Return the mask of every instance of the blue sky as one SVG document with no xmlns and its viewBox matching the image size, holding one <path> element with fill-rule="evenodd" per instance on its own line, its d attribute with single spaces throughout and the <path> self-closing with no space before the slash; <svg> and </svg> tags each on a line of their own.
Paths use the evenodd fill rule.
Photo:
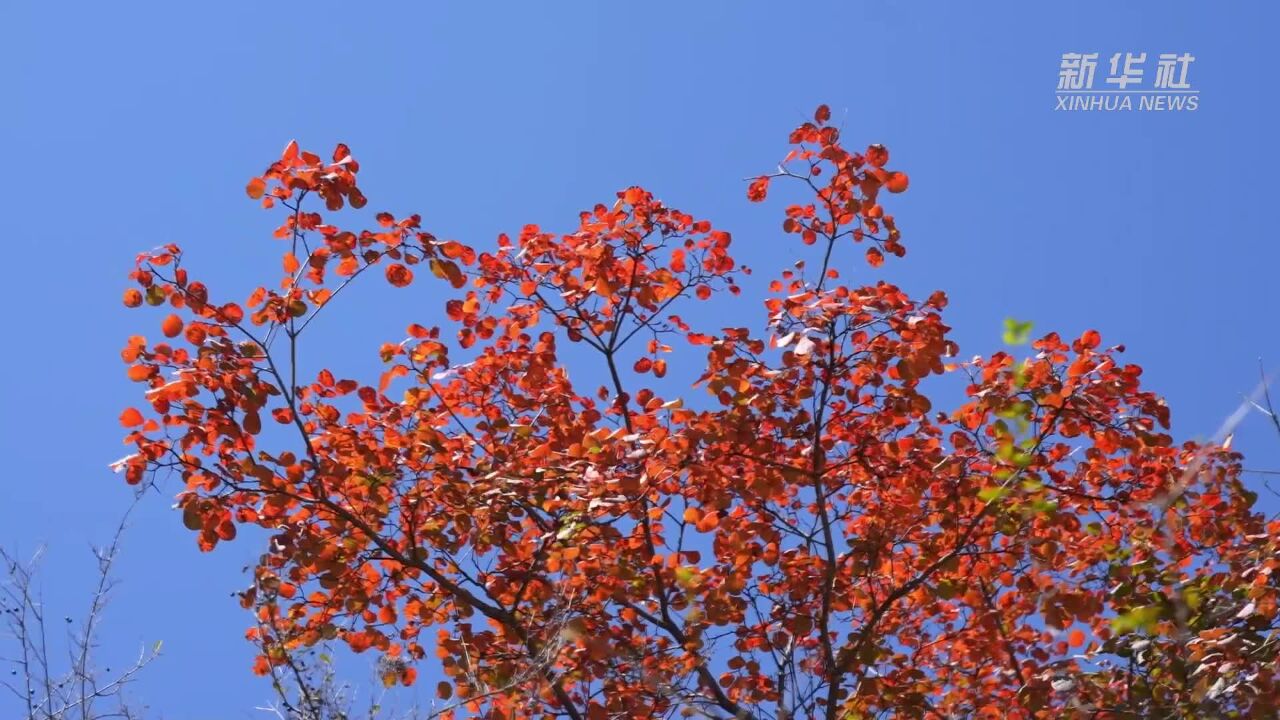
<svg viewBox="0 0 1280 720">
<path fill-rule="evenodd" d="M 1280 14 L 1274 2 L 952 2 L 346 3 L 66 3 L 13 0 L 0 9 L 6 40 L 0 47 L 0 186 L 10 268 L 0 286 L 8 341 L 0 358 L 0 544 L 25 551 L 48 544 L 45 592 L 58 618 L 88 601 L 89 542 L 104 539 L 131 497 L 105 464 L 123 454 L 116 415 L 138 397 L 117 356 L 125 337 L 157 320 L 119 306 L 133 254 L 171 240 L 185 246 L 193 273 L 232 296 L 275 272 L 278 248 L 267 238 L 274 219 L 244 198 L 243 188 L 292 138 L 321 151 L 346 141 L 359 159 L 370 211 L 419 212 L 435 234 L 481 245 L 528 222 L 567 229 L 581 210 L 634 183 L 646 186 L 670 203 L 734 232 L 737 252 L 765 280 L 802 251 L 777 231 L 780 207 L 747 204 L 743 178 L 770 169 L 785 152 L 786 134 L 821 102 L 829 103 L 850 145 L 882 141 L 912 180 L 910 192 L 892 200 L 910 254 L 886 272 L 918 297 L 940 287 L 952 297 L 948 316 L 964 356 L 999 349 L 1001 321 L 1009 314 L 1072 335 L 1093 326 L 1146 369 L 1145 382 L 1171 399 L 1176 429 L 1183 436 L 1209 435 L 1257 382 L 1259 359 L 1280 370 L 1280 337 L 1274 331 L 1276 238 L 1267 209 L 1278 188 L 1273 32 Z M 103 652 L 109 660 L 163 638 L 166 654 L 133 690 L 169 719 L 250 718 L 270 689 L 248 675 L 250 648 L 241 638 L 247 619 L 232 599 L 257 548 L 240 541 L 203 556 L 173 511 L 166 491 L 143 502 L 127 538 Z M 1201 93 L 1197 112 L 1054 113 L 1058 62 L 1069 51 L 1101 53 L 1136 52 L 1167 52 L 1195 54 L 1189 80 Z M 336 305 L 311 353 L 336 370 L 366 374 L 377 366 L 376 349 L 414 320 L 434 322 L 437 297 L 370 289 Z M 1280 468 L 1280 439 L 1255 415 L 1236 436 L 1252 467 Z M 734 323 L 757 322 L 759 306 L 744 298 Z"/>
</svg>

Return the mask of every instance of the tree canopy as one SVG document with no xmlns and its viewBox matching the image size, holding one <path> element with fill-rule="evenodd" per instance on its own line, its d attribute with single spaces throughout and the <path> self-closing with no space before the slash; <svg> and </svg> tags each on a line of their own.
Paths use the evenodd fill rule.
<svg viewBox="0 0 1280 720">
<path fill-rule="evenodd" d="M 807 261 L 775 270 L 763 308 L 750 305 L 720 328 L 689 320 L 683 307 L 738 290 L 745 269 L 734 258 L 731 234 L 634 186 L 582 213 L 569 233 L 529 226 L 485 249 L 435 237 L 417 217 L 378 213 L 372 230 L 338 226 L 340 210 L 365 207 L 355 158 L 343 144 L 326 160 L 293 144 L 246 188 L 250 197 L 281 215 L 282 271 L 263 269 L 263 285 L 238 303 L 191 277 L 177 245 L 139 255 L 124 304 L 165 308 L 158 338 L 130 337 L 122 356 L 146 400 L 119 417 L 136 452 L 119 464 L 130 484 L 180 477 L 181 518 L 205 551 L 236 537 L 238 525 L 257 525 L 270 535 L 241 603 L 250 611 L 259 674 L 285 671 L 294 652 L 331 641 L 380 654 L 387 682 L 409 684 L 432 662 L 442 711 L 493 718 L 610 717 L 813 718 L 1272 717 L 1280 705 L 1274 637 L 1278 527 L 1256 511 L 1230 443 L 1175 442 L 1165 401 L 1140 385 L 1141 370 L 1092 330 L 1072 339 L 1049 333 L 1023 346 L 963 361 L 944 321 L 944 293 L 917 300 L 889 282 L 843 285 L 851 250 L 872 269 L 907 253 L 890 205 L 909 183 L 880 144 L 849 151 L 824 106 L 789 135 L 790 150 L 777 170 L 749 182 L 748 200 L 794 193 L 778 226 L 759 229 L 807 246 Z M 394 287 L 439 281 L 452 293 L 443 309 L 406 320 L 408 339 L 381 346 L 382 377 L 300 376 L 299 339 L 348 284 L 380 275 Z M 933 378 L 961 377 L 967 395 L 955 408 L 938 408 L 925 391 Z M 684 393 L 662 380 L 676 363 L 698 377 Z"/>
</svg>

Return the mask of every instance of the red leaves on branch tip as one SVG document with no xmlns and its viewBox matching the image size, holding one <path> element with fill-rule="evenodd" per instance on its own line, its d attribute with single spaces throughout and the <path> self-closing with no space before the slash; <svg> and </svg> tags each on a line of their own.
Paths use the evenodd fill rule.
<svg viewBox="0 0 1280 720">
<path fill-rule="evenodd" d="M 770 178 L 766 176 L 761 176 L 750 183 L 748 187 L 747 196 L 751 202 L 760 202 L 766 199 Z"/>
<path fill-rule="evenodd" d="M 909 179 L 906 173 L 898 172 L 891 172 L 889 175 L 885 184 L 886 189 L 893 193 L 900 193 L 904 192 L 908 189 Z"/>
<path fill-rule="evenodd" d="M 143 301 L 143 295 L 137 288 L 129 288 L 124 291 L 123 296 L 123 302 L 126 307 L 134 308 L 140 306 Z"/>
<path fill-rule="evenodd" d="M 821 104 L 816 110 L 814 116 L 815 121 L 818 125 L 822 125 L 826 123 L 830 120 L 831 114 L 830 108 L 825 104 Z"/>
<path fill-rule="evenodd" d="M 327 209 L 338 210 L 348 203 L 354 208 L 364 207 L 366 200 L 356 187 L 355 175 L 360 168 L 346 146 L 339 144 L 333 153 L 334 161 L 326 164 L 317 154 L 300 150 L 297 141 L 289 141 L 279 159 L 260 176 L 252 178 L 246 186 L 246 193 L 251 199 L 261 200 L 264 207 L 272 207 L 276 201 L 294 198 L 299 193 L 316 193 L 321 197 Z"/>
</svg>

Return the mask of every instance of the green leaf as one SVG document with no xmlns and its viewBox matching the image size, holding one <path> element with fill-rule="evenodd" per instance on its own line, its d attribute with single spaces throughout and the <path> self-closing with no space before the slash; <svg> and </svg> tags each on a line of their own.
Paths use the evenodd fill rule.
<svg viewBox="0 0 1280 720">
<path fill-rule="evenodd" d="M 676 569 L 675 576 L 678 583 L 683 587 L 688 588 L 692 588 L 696 586 L 700 579 L 696 568 L 688 566 L 683 566 Z"/>
<path fill-rule="evenodd" d="M 1046 500 L 1036 500 L 1031 505 L 1032 510 L 1041 514 L 1053 514 L 1058 508 L 1058 504 L 1056 501 Z"/>
<path fill-rule="evenodd" d="M 1019 321 L 1010 317 L 1005 319 L 1004 324 L 1003 342 L 1009 345 L 1021 345 L 1026 343 L 1029 339 L 1033 324 L 1029 321 Z"/>
<path fill-rule="evenodd" d="M 1149 605 L 1136 608 L 1113 619 L 1112 624 L 1113 630 L 1118 633 L 1124 633 L 1142 630 L 1149 633 L 1153 631 L 1161 615 L 1161 605 Z"/>
<path fill-rule="evenodd" d="M 1005 487 L 989 487 L 983 489 L 978 492 L 978 498 L 985 502 L 991 502 L 1006 497 L 1011 491 Z"/>
<path fill-rule="evenodd" d="M 944 580 L 937 583 L 936 590 L 938 596 L 945 600 L 953 598 L 960 594 L 964 589 L 960 583 L 952 580 Z"/>
</svg>

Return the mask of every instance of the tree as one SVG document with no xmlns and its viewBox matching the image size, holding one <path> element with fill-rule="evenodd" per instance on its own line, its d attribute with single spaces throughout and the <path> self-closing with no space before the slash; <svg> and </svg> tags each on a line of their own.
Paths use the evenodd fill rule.
<svg viewBox="0 0 1280 720">
<path fill-rule="evenodd" d="M 1257 513 L 1229 443 L 1174 443 L 1167 407 L 1093 330 L 1072 341 L 1047 333 L 1024 358 L 1014 349 L 960 363 L 943 319 L 944 293 L 917 302 L 892 284 L 842 285 L 843 253 L 858 246 L 872 269 L 906 250 L 883 202 L 909 185 L 880 144 L 855 153 L 843 148 L 825 106 L 790 134 L 791 150 L 776 172 L 751 181 L 747 197 L 759 202 L 784 182 L 802 198 L 786 208 L 781 232 L 812 248 L 813 257 L 773 279 L 758 329 L 697 327 L 677 314 L 682 306 L 740 288 L 730 235 L 634 186 L 581 214 L 573 231 L 558 235 L 530 225 L 485 252 L 422 230 L 419 217 L 378 213 L 376 229 L 352 231 L 331 223 L 332 213 L 364 206 L 354 156 L 340 144 L 329 162 L 292 144 L 246 191 L 265 207 L 282 209 L 283 276 L 236 305 L 189 277 L 176 245 L 138 256 L 125 305 L 168 306 L 159 343 L 135 335 L 122 352 L 131 379 L 145 385 L 147 406 L 121 414 L 137 453 L 121 463 L 130 484 L 167 470 L 182 475 L 182 517 L 204 551 L 235 537 L 237 525 L 257 525 L 272 535 L 242 602 L 254 610 L 259 674 L 287 665 L 293 653 L 329 640 L 382 654 L 386 682 L 409 684 L 433 650 L 441 667 L 440 699 L 483 717 L 640 717 L 673 715 L 748 718 L 1271 717 L 1280 705 L 1275 662 L 1277 528 Z M 375 380 L 299 376 L 298 339 L 348 284 L 379 271 L 397 288 L 425 275 L 453 288 L 443 316 L 408 325 L 409 339 L 380 348 L 387 369 Z M 968 399 L 950 412 L 938 411 L 922 389 L 927 379 L 964 378 Z M 691 395 L 666 391 L 669 356 L 705 363 Z M 570 371 L 561 355 L 567 341 L 595 359 Z"/>
</svg>

